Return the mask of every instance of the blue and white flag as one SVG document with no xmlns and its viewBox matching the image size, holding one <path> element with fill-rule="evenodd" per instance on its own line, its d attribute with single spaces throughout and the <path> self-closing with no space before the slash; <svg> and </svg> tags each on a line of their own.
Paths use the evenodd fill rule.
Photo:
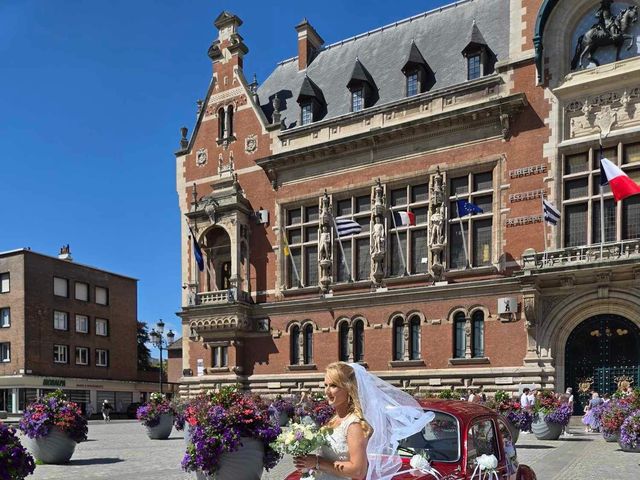
<svg viewBox="0 0 640 480">
<path fill-rule="evenodd" d="M 545 222 L 555 226 L 557 225 L 561 215 L 559 211 L 553 204 L 549 202 L 545 199 L 543 199 L 543 213 Z"/>
<path fill-rule="evenodd" d="M 469 202 L 465 200 L 460 199 L 456 201 L 457 205 L 458 215 L 461 217 L 468 215 L 478 214 L 480 213 L 484 213 L 483 209 L 474 204 Z"/>
<path fill-rule="evenodd" d="M 337 233 L 338 237 L 342 237 L 359 233 L 362 231 L 362 226 L 353 220 L 345 218 L 336 218 L 335 221 Z"/>
<path fill-rule="evenodd" d="M 193 252 L 199 271 L 203 271 L 205 266 L 204 261 L 203 253 L 197 241 L 196 236 L 191 228 L 190 224 L 189 226 L 190 234 L 192 238 L 193 242 Z"/>
</svg>

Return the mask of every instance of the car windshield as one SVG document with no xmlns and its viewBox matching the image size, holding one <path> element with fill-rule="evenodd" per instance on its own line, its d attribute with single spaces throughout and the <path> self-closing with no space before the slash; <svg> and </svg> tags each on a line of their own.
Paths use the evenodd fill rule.
<svg viewBox="0 0 640 480">
<path fill-rule="evenodd" d="M 401 441 L 399 445 L 399 454 L 404 455 L 411 456 L 417 453 L 426 453 L 432 461 L 441 462 L 451 462 L 459 460 L 459 426 L 455 417 L 451 415 L 434 411 L 435 417 L 423 430 Z"/>
</svg>

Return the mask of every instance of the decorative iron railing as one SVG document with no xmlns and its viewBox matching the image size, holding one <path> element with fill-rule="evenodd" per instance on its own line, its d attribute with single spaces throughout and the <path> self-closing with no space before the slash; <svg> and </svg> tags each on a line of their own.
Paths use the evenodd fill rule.
<svg viewBox="0 0 640 480">
<path fill-rule="evenodd" d="M 569 247 L 563 249 L 543 252 L 536 252 L 529 254 L 523 254 L 523 269 L 538 269 L 555 268 L 559 267 L 598 262 L 621 261 L 629 259 L 636 259 L 640 258 L 640 239 L 615 242 L 609 242 L 602 245 L 598 244 L 589 246 Z"/>
</svg>

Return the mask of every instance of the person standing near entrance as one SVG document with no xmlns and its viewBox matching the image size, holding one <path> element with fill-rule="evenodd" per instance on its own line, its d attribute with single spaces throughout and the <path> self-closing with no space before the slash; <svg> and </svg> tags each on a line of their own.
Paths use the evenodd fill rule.
<svg viewBox="0 0 640 480">
<path fill-rule="evenodd" d="M 563 395 L 560 396 L 560 402 L 563 404 L 567 404 L 570 408 L 573 413 L 574 402 L 574 398 L 571 387 L 568 387 Z M 568 431 L 568 424 L 567 426 L 563 426 L 562 435 L 571 436 L 573 435 Z"/>
<path fill-rule="evenodd" d="M 94 407 L 92 402 L 88 402 L 86 409 L 86 415 L 87 419 L 90 419 L 94 412 Z"/>
<path fill-rule="evenodd" d="M 107 399 L 104 399 L 102 406 L 102 413 L 105 424 L 110 422 L 110 414 L 112 410 L 112 406 L 110 404 Z"/>
</svg>

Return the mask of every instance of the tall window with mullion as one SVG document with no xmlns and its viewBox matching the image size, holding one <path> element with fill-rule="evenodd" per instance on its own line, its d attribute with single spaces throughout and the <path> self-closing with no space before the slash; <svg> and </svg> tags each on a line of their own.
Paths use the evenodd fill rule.
<svg viewBox="0 0 640 480">
<path fill-rule="evenodd" d="M 307 323 L 301 327 L 296 324 L 290 327 L 290 347 L 291 355 L 290 357 L 291 365 L 309 365 L 313 363 L 313 326 L 311 323 Z"/>
<path fill-rule="evenodd" d="M 343 236 L 338 239 L 335 230 L 333 234 L 335 239 L 333 256 L 334 262 L 335 281 L 339 283 L 348 281 L 348 274 L 342 254 L 344 250 L 344 259 L 352 276 L 352 280 L 367 280 L 370 276 L 370 243 L 369 239 L 371 199 L 369 195 L 361 195 L 345 198 L 334 198 L 333 205 L 335 217 L 349 219 L 359 223 L 362 232 Z M 340 247 L 338 242 L 342 242 L 342 251 Z"/>
<path fill-rule="evenodd" d="M 287 209 L 286 216 L 285 234 L 287 239 L 288 248 L 283 244 L 287 288 L 297 287 L 299 282 L 296 276 L 296 271 L 300 278 L 300 283 L 304 286 L 313 286 L 318 284 L 318 271 L 317 250 L 319 209 L 318 205 L 308 205 Z M 293 268 L 292 262 L 295 263 L 296 269 Z"/>
<path fill-rule="evenodd" d="M 404 274 L 405 264 L 409 275 L 427 273 L 427 263 L 422 260 L 427 258 L 428 201 L 428 183 L 421 183 L 392 189 L 389 196 L 390 200 L 391 215 L 396 215 L 388 220 L 388 229 L 387 242 L 389 254 L 389 261 L 388 276 L 400 276 Z M 397 220 L 401 212 L 408 214 L 402 216 L 406 219 L 415 219 L 415 225 L 410 222 L 403 224 Z"/>
<path fill-rule="evenodd" d="M 563 175 L 562 190 L 563 220 L 562 224 L 563 234 L 563 247 L 571 247 L 596 244 L 601 243 L 600 164 L 600 152 L 597 148 L 565 155 L 562 164 Z M 611 242 L 640 238 L 640 200 L 636 195 L 615 204 L 609 185 L 603 187 L 604 203 L 604 242 Z M 640 184 L 640 142 L 631 144 L 618 144 L 604 149 L 602 154 L 619 167 L 636 182 Z"/>
<path fill-rule="evenodd" d="M 451 178 L 450 182 L 449 258 L 449 268 L 454 269 L 464 268 L 466 254 L 464 250 L 465 240 L 468 251 L 469 261 L 473 267 L 490 265 L 492 261 L 493 201 L 493 172 L 483 172 L 481 173 L 471 173 Z M 481 208 L 483 212 L 478 214 L 463 216 L 462 227 L 458 215 L 457 200 L 464 200 Z M 464 242 L 462 235 L 464 231 Z"/>
</svg>

